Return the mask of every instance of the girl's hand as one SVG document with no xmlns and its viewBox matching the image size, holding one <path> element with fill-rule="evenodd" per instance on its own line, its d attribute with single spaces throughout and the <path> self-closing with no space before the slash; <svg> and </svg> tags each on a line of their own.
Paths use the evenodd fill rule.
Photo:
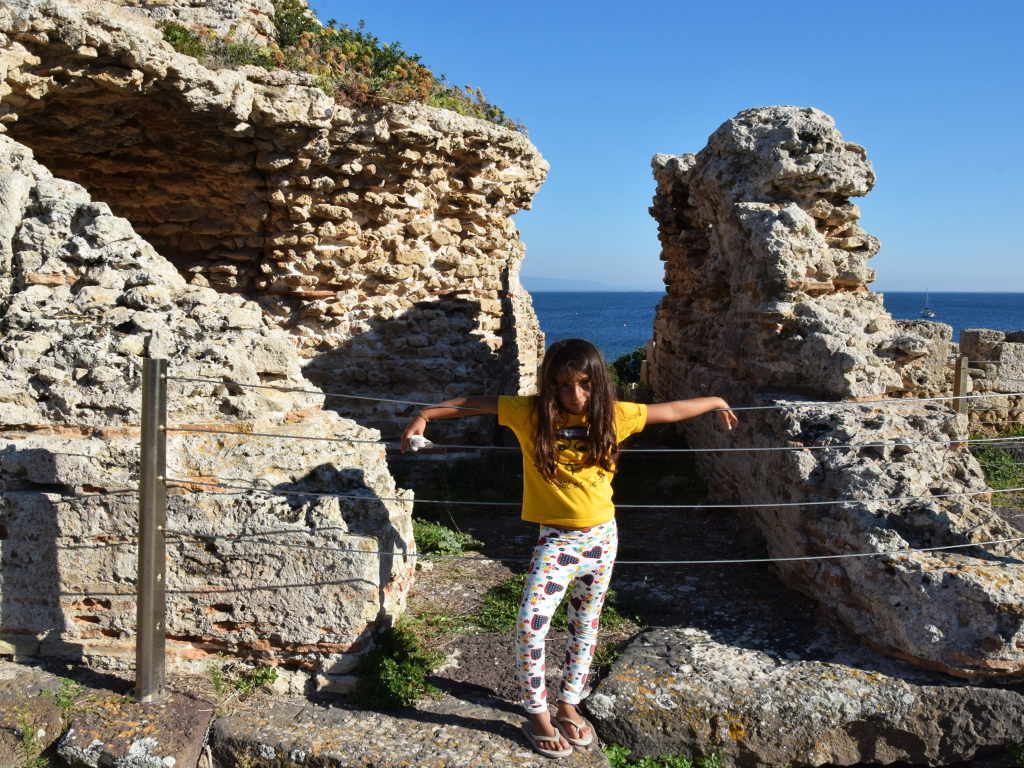
<svg viewBox="0 0 1024 768">
<path fill-rule="evenodd" d="M 734 413 L 730 408 L 727 402 L 722 400 L 721 410 L 716 411 L 722 422 L 729 431 L 735 426 L 738 426 L 738 419 Z"/>
<path fill-rule="evenodd" d="M 411 438 L 415 435 L 423 436 L 427 421 L 422 415 L 417 414 L 412 420 L 405 430 L 401 438 L 402 452 L 404 453 L 407 449 L 411 447 Z"/>
</svg>

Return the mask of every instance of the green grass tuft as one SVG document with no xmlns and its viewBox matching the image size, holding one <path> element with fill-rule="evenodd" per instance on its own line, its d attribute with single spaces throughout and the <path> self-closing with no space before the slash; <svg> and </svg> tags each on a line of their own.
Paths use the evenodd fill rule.
<svg viewBox="0 0 1024 768">
<path fill-rule="evenodd" d="M 1024 768 L 1024 744 L 1018 743 L 1013 743 L 1005 747 L 1005 755 L 1007 760 L 1012 766 L 1016 766 L 1018 768 Z"/>
<path fill-rule="evenodd" d="M 356 688 L 352 695 L 352 700 L 360 706 L 376 709 L 391 709 L 411 705 L 424 696 L 438 694 L 437 689 L 426 681 L 426 676 L 442 662 L 444 654 L 424 650 L 414 632 L 401 622 L 394 627 L 382 633 L 377 637 L 373 648 L 362 655 L 354 671 L 359 678 Z"/>
<path fill-rule="evenodd" d="M 54 698 L 56 704 L 61 711 L 62 721 L 65 729 L 76 710 L 76 701 L 84 691 L 84 686 L 68 678 L 60 678 L 61 688 L 55 692 L 49 689 L 43 689 L 40 695 Z"/>
<path fill-rule="evenodd" d="M 483 543 L 464 533 L 452 530 L 443 525 L 413 518 L 414 537 L 417 545 L 417 550 L 422 553 L 434 553 L 450 555 L 460 554 L 467 550 L 481 549 Z"/>
<path fill-rule="evenodd" d="M 693 760 L 681 755 L 673 755 L 663 754 L 656 758 L 648 755 L 631 764 L 628 758 L 632 753 L 630 749 L 617 745 L 611 745 L 603 750 L 610 763 L 611 768 L 628 768 L 635 766 L 642 768 L 721 768 L 722 763 L 720 754 L 716 753 L 700 756 Z"/>
</svg>

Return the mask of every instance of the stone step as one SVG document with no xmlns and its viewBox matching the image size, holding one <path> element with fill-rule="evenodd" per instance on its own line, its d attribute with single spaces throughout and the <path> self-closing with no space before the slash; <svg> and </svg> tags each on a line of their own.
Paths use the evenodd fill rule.
<svg viewBox="0 0 1024 768">
<path fill-rule="evenodd" d="M 14 768 L 31 763 L 33 759 L 50 748 L 62 733 L 62 723 L 61 710 L 52 698 L 38 697 L 21 699 L 11 698 L 0 700 L 0 768 Z"/>
<path fill-rule="evenodd" d="M 173 692 L 162 702 L 141 705 L 127 696 L 104 690 L 90 691 L 88 706 L 72 717 L 67 731 L 58 746 L 57 752 L 70 766 L 119 766 L 144 768 L 196 768 L 205 740 L 207 729 L 214 716 L 215 706 L 213 702 L 193 694 Z"/>
<path fill-rule="evenodd" d="M 422 702 L 415 707 L 385 712 L 360 710 L 340 700 L 311 701 L 303 698 L 280 702 L 265 710 L 242 712 L 216 721 L 211 735 L 216 763 L 223 766 L 247 765 L 253 768 L 287 765 L 309 768 L 335 768 L 350 767 L 397 768 L 417 766 L 436 768 L 474 768 L 478 766 L 495 766 L 499 768 L 537 768 L 550 762 L 532 751 L 519 727 L 526 719 L 521 708 L 496 698 L 471 700 L 446 694 L 439 699 Z M 557 762 L 566 768 L 609 767 L 608 761 L 596 742 L 588 748 L 576 748 L 571 756 Z"/>
<path fill-rule="evenodd" d="M 646 755 L 719 753 L 725 767 L 755 765 L 849 766 L 864 763 L 907 763 L 919 766 L 945 766 L 969 763 L 976 768 L 1006 767 L 1005 746 L 1024 741 L 1024 692 L 1020 685 L 1002 686 L 981 684 L 926 671 L 883 656 L 840 636 L 830 635 L 796 653 L 781 653 L 744 637 L 683 627 L 649 629 L 633 639 L 583 707 L 602 739 L 631 749 L 633 759 Z"/>
</svg>

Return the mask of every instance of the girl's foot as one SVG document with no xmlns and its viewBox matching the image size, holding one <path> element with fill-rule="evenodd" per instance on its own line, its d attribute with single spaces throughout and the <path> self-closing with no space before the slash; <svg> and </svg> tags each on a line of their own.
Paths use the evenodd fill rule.
<svg viewBox="0 0 1024 768">
<path fill-rule="evenodd" d="M 589 725 L 579 713 L 574 705 L 559 701 L 557 705 L 556 718 L 564 733 L 575 744 L 583 746 L 592 742 L 592 731 Z"/>
<path fill-rule="evenodd" d="M 558 743 L 557 749 L 562 750 L 569 749 L 571 745 L 553 724 L 549 712 L 542 712 L 542 713 L 530 715 L 532 730 L 534 734 L 538 739 L 547 737 L 551 737 L 551 742 L 543 742 L 544 747 L 554 747 L 556 738 Z"/>
</svg>

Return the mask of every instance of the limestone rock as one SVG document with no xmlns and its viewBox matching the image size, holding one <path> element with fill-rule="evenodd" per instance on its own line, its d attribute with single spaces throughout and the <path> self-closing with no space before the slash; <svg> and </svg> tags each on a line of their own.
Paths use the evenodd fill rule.
<svg viewBox="0 0 1024 768">
<path fill-rule="evenodd" d="M 1024 698 L 1019 691 L 969 685 L 940 676 L 912 670 L 855 647 L 840 647 L 821 659 L 790 659 L 748 643 L 725 643 L 707 632 L 690 628 L 651 629 L 635 638 L 584 706 L 603 740 L 631 748 L 635 755 L 720 753 L 726 766 L 891 764 L 900 762 L 933 766 L 954 764 L 999 752 L 1006 744 L 1024 740 Z"/>
<path fill-rule="evenodd" d="M 810 399 L 870 399 L 948 391 L 944 358 L 949 349 L 949 327 L 931 323 L 895 323 L 884 309 L 881 296 L 865 290 L 874 273 L 863 265 L 878 249 L 878 242 L 855 225 L 860 213 L 848 196 L 866 194 L 875 180 L 863 148 L 844 142 L 827 115 L 812 109 L 773 107 L 745 111 L 723 125 L 698 155 L 654 157 L 658 190 L 652 212 L 658 221 L 669 290 L 656 311 L 652 379 L 658 401 L 717 394 L 736 406 L 778 406 L 782 409 L 741 411 L 739 429 L 726 433 L 709 417 L 687 421 L 684 427 L 691 447 L 802 448 L 807 450 L 700 453 L 698 461 L 712 491 L 721 502 L 772 505 L 748 510 L 750 523 L 764 534 L 772 557 L 795 557 L 965 545 L 1017 535 L 992 512 L 981 470 L 966 448 L 967 421 L 940 403 L 802 405 Z M 820 601 L 822 619 L 843 627 L 876 649 L 930 668 L 974 678 L 1014 676 L 1024 671 L 1024 569 L 1011 544 L 872 558 L 778 562 L 782 581 Z"/>
<path fill-rule="evenodd" d="M 700 341 L 700 360 L 754 386 L 812 392 L 834 397 L 879 395 L 901 386 L 900 365 L 924 352 L 894 349 L 891 342 L 900 334 L 877 296 L 865 291 L 875 274 L 865 263 L 881 248 L 877 239 L 858 228 L 859 209 L 847 198 L 866 194 L 874 184 L 874 174 L 863 148 L 843 141 L 831 118 L 818 110 L 789 107 L 771 107 L 744 111 L 718 129 L 698 155 L 656 155 L 652 163 L 658 188 L 651 211 L 659 223 L 669 295 L 661 302 L 656 326 L 664 340 L 687 337 Z"/>
<path fill-rule="evenodd" d="M 329 706 L 303 697 L 278 701 L 260 712 L 241 710 L 233 715 L 215 720 L 211 733 L 215 760 L 224 765 L 246 763 L 256 768 L 287 764 L 335 768 L 362 764 L 390 768 L 430 765 L 439 768 L 465 768 L 544 765 L 519 730 L 524 717 L 503 700 L 462 693 L 425 699 L 408 709 L 387 711 L 364 710 L 354 707 Z M 609 762 L 595 741 L 592 746 L 574 749 L 573 753 L 557 763 L 568 768 L 608 768 Z"/>
<path fill-rule="evenodd" d="M 1006 334 L 988 329 L 962 329 L 960 336 L 960 352 L 969 358 L 970 385 L 975 395 L 987 395 L 972 400 L 970 417 L 980 430 L 995 433 L 1002 431 L 1013 423 L 1024 421 L 1024 371 L 1024 335 L 1020 332 Z"/>
<path fill-rule="evenodd" d="M 123 6 L 126 10 L 158 22 L 167 21 L 191 27 L 206 27 L 223 37 L 234 31 L 239 39 L 265 42 L 274 35 L 274 5 L 268 0 L 213 0 L 200 4 L 176 2 L 165 0 L 112 0 L 114 4 Z"/>
<path fill-rule="evenodd" d="M 126 697 L 103 691 L 91 696 L 90 705 L 75 713 L 64 736 L 56 751 L 69 766 L 85 766 L 114 765 L 125 768 L 170 768 L 198 765 L 209 723 L 213 720 L 217 702 L 194 694 L 172 693 L 164 701 L 154 704 L 137 704 Z"/>
<path fill-rule="evenodd" d="M 65 422 L 74 425 L 119 426 L 139 423 L 141 356 L 168 358 L 173 376 L 258 385 L 272 381 L 283 386 L 315 392 L 301 376 L 297 358 L 284 333 L 266 328 L 256 303 L 187 285 L 174 268 L 131 230 L 129 223 L 112 215 L 105 204 L 92 202 L 81 187 L 54 177 L 32 160 L 29 150 L 0 135 L 0 169 L 10 188 L 25 190 L 6 210 L 5 220 L 17 226 L 1 247 L 11 253 L 0 291 L 1 354 L 6 362 L 0 376 L 0 423 L 10 426 Z M 323 400 L 318 394 L 285 393 L 186 383 L 173 385 L 168 417 L 172 421 L 218 421 L 228 418 L 259 418 L 319 406 Z M 40 274 L 54 277 L 49 285 L 29 279 Z"/>
<path fill-rule="evenodd" d="M 510 217 L 528 207 L 549 166 L 525 136 L 487 122 L 416 104 L 353 110 L 316 89 L 312 75 L 251 67 L 213 71 L 170 49 L 150 21 L 109 3 L 12 0 L 0 14 L 0 75 L 0 128 L 35 151 L 38 162 L 105 202 L 184 275 L 192 287 L 256 298 L 268 324 L 289 334 L 307 378 L 336 392 L 426 402 L 473 394 L 521 394 L 532 390 L 543 339 L 528 296 L 517 279 L 525 250 Z M 212 23 L 208 17 L 265 12 L 263 2 L 219 2 L 196 6 L 143 2 L 132 10 L 188 23 Z M 326 405 L 371 427 L 397 435 L 415 409 L 407 404 L 337 399 Z M 490 438 L 494 420 L 466 419 L 436 425 L 434 438 Z M 126 303 L 137 312 L 154 311 L 165 297 L 136 289 Z M 96 284 L 80 298 L 85 307 L 104 303 L 110 288 Z M 54 277 L 39 269 L 31 275 L 42 291 Z"/>
<path fill-rule="evenodd" d="M 409 559 L 376 552 L 412 552 L 411 497 L 396 488 L 387 470 L 379 433 L 320 409 L 323 399 L 301 373 L 297 351 L 284 331 L 268 329 L 255 302 L 190 285 L 129 226 L 74 183 L 56 179 L 10 138 L 0 135 L 0 187 L 4 193 L 4 270 L 0 275 L 0 351 L 6 363 L 0 371 L 0 461 L 3 634 L 17 650 L 34 644 L 40 654 L 124 667 L 134 658 L 136 553 L 141 357 L 167 357 L 170 375 L 214 382 L 169 382 L 167 476 L 190 481 L 170 486 L 168 502 L 168 596 L 168 659 L 186 661 L 225 650 L 317 671 L 323 659 L 337 659 L 368 644 L 378 623 L 390 623 L 402 609 L 414 570 Z M 283 386 L 296 392 L 241 388 L 238 384 Z M 176 431 L 175 426 L 220 430 L 230 434 Z M 313 438 L 257 437 L 252 432 Z M 51 280 L 28 280 L 29 275 L 54 276 Z"/>
<path fill-rule="evenodd" d="M 952 394 L 954 371 L 951 363 L 955 345 L 951 343 L 952 327 L 942 323 L 928 320 L 893 320 L 900 333 L 894 340 L 892 346 L 913 359 L 899 368 L 903 381 L 903 391 L 914 397 L 938 397 Z M 920 355 L 922 339 L 925 353 Z"/>
</svg>

